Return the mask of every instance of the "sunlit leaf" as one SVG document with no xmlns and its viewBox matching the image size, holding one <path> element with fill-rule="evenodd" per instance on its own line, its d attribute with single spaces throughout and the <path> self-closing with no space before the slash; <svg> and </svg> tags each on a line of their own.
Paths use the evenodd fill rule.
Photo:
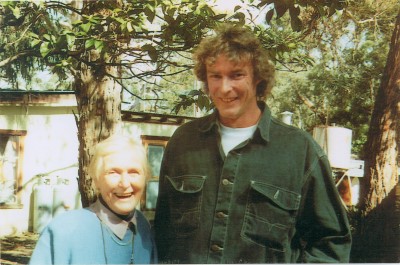
<svg viewBox="0 0 400 265">
<path fill-rule="evenodd" d="M 94 39 L 89 39 L 85 41 L 85 49 L 88 49 L 94 46 L 94 41 L 95 43 Z"/>
<path fill-rule="evenodd" d="M 74 36 L 76 35 L 67 34 L 66 37 L 68 47 L 70 47 L 70 48 L 74 45 L 76 37 Z"/>
<path fill-rule="evenodd" d="M 43 41 L 40 40 L 38 39 L 33 39 L 30 43 L 31 47 L 34 47 Z"/>
<path fill-rule="evenodd" d="M 19 7 L 17 6 L 14 8 L 10 7 L 12 10 L 14 17 L 18 19 L 19 18 L 21 17 L 21 11 Z"/>
<path fill-rule="evenodd" d="M 94 42 L 94 46 L 97 51 L 100 52 L 102 51 L 100 50 L 102 50 L 104 46 L 104 42 L 100 40 L 95 40 Z"/>
<path fill-rule="evenodd" d="M 134 30 L 133 25 L 132 27 L 132 23 L 130 20 L 128 23 L 127 21 L 126 27 L 128 31 L 129 32 L 133 32 Z"/>
<path fill-rule="evenodd" d="M 44 34 L 42 37 L 47 41 L 51 41 L 51 36 L 48 34 Z"/>
<path fill-rule="evenodd" d="M 87 33 L 87 31 L 88 33 L 91 27 L 91 24 L 89 23 L 83 23 L 85 24 L 81 24 L 80 27 L 83 31 Z"/>
<path fill-rule="evenodd" d="M 46 57 L 49 53 L 50 51 L 49 46 L 49 42 L 43 42 L 40 46 L 40 53 L 42 57 Z"/>
</svg>

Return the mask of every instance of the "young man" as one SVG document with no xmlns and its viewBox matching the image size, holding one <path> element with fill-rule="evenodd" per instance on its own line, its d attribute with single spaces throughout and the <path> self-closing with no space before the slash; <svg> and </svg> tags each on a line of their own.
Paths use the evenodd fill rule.
<svg viewBox="0 0 400 265">
<path fill-rule="evenodd" d="M 194 53 L 196 77 L 202 82 L 216 109 L 214 113 L 181 126 L 170 139 L 164 155 L 160 176 L 160 185 L 155 220 L 156 241 L 160 262 L 177 263 L 241 263 L 348 262 L 351 243 L 349 224 L 331 175 L 331 171 L 327 157 L 310 135 L 296 128 L 284 124 L 274 119 L 264 101 L 272 86 L 274 71 L 258 39 L 249 31 L 243 28 L 227 25 L 217 31 L 216 36 L 204 39 Z"/>
<path fill-rule="evenodd" d="M 88 208 L 67 212 L 53 220 L 41 235 L 31 258 L 30 264 L 141 264 L 157 263 L 156 250 L 149 223 L 141 212 L 136 209 L 145 188 L 148 172 L 146 151 L 140 142 L 133 139 L 115 135 L 99 143 L 96 147 L 90 166 L 89 172 L 94 180 L 94 187 L 98 194 L 98 200 Z"/>
</svg>

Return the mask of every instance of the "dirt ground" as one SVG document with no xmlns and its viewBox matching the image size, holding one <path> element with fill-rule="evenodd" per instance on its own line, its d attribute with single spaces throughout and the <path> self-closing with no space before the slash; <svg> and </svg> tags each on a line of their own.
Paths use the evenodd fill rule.
<svg viewBox="0 0 400 265">
<path fill-rule="evenodd" d="M 35 246 L 36 242 L 38 238 L 38 234 L 30 233 L 25 233 L 20 235 L 4 237 L 0 238 L 0 265 L 8 265 L 27 264 L 29 261 L 32 252 Z"/>
</svg>

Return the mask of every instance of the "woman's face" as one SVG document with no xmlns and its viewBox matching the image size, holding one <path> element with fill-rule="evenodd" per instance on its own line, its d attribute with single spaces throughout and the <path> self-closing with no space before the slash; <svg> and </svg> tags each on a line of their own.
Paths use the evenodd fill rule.
<svg viewBox="0 0 400 265">
<path fill-rule="evenodd" d="M 102 197 L 111 210 L 118 214 L 127 215 L 133 211 L 140 202 L 146 183 L 142 160 L 144 158 L 138 156 L 133 150 L 128 150 L 124 152 L 115 153 L 105 156 L 103 160 L 103 174 L 98 179 L 98 183 L 96 183 Z"/>
</svg>

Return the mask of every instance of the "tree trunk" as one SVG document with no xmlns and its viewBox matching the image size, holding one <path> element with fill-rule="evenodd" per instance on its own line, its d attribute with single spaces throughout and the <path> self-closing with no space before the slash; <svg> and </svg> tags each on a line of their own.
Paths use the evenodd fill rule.
<svg viewBox="0 0 400 265">
<path fill-rule="evenodd" d="M 93 78 L 91 71 L 87 70 L 82 72 L 83 80 L 76 92 L 79 111 L 78 131 L 79 145 L 79 187 L 82 198 L 82 205 L 87 206 L 95 200 L 96 198 L 92 185 L 92 177 L 88 175 L 87 171 L 93 151 L 93 146 L 101 140 L 106 138 L 115 132 L 119 132 L 121 129 L 120 120 L 121 122 L 121 86 L 115 83 L 111 78 L 104 76 Z"/>
<path fill-rule="evenodd" d="M 82 63 L 78 72 L 79 76 L 76 76 L 75 88 L 79 115 L 78 120 L 79 158 L 79 188 L 81 196 L 82 206 L 86 207 L 96 200 L 96 194 L 92 187 L 92 176 L 88 176 L 88 168 L 93 152 L 94 145 L 114 133 L 118 133 L 122 130 L 121 117 L 122 87 L 110 76 L 116 77 L 120 76 L 119 68 L 115 66 L 106 66 L 110 61 L 109 57 L 99 53 L 95 50 L 90 50 L 86 54 Z M 84 3 L 82 10 L 86 10 L 89 14 L 101 13 L 105 10 L 96 10 L 96 2 L 89 1 Z M 113 62 L 119 61 L 119 57 L 113 57 Z"/>
<path fill-rule="evenodd" d="M 387 62 L 375 102 L 374 110 L 372 115 L 366 148 L 365 173 L 361 187 L 361 195 L 360 208 L 361 216 L 358 229 L 353 233 L 354 241 L 352 249 L 352 262 L 385 263 L 398 262 L 399 258 L 398 248 L 399 244 L 399 219 L 396 215 L 396 193 L 396 186 L 398 182 L 398 154 L 400 131 L 399 115 L 400 109 L 400 15 L 398 15 L 390 46 Z"/>
<path fill-rule="evenodd" d="M 391 41 L 390 49 L 385 69 L 375 103 L 374 109 L 371 120 L 367 144 L 367 156 L 365 162 L 365 182 L 364 189 L 362 194 L 364 199 L 361 206 L 363 213 L 363 217 L 367 216 L 370 212 L 378 206 L 394 188 L 398 181 L 398 166 L 399 130 L 400 126 L 399 122 L 400 104 L 400 14 L 399 14 Z"/>
</svg>

